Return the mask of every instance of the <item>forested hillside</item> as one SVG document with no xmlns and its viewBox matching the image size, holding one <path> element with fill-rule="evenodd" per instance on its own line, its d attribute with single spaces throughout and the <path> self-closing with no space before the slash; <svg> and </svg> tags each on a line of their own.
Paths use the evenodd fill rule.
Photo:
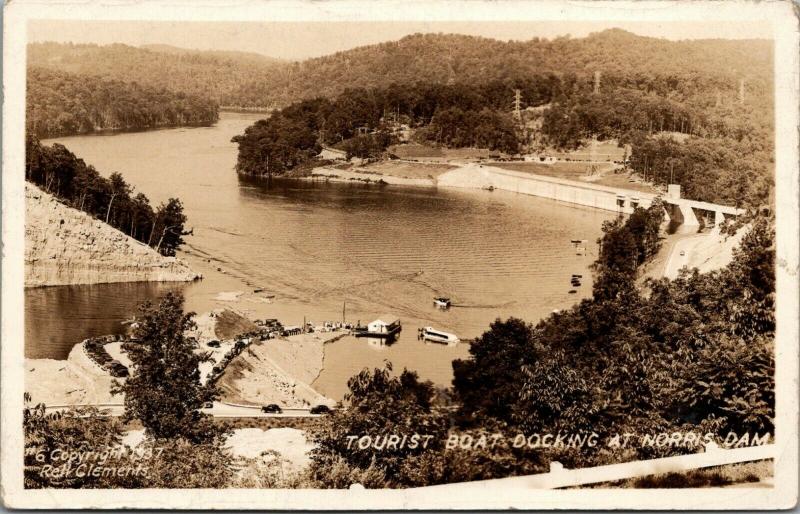
<svg viewBox="0 0 800 514">
<path fill-rule="evenodd" d="M 195 125 L 210 125 L 218 120 L 218 108 L 216 103 L 207 98 L 158 88 L 143 86 L 135 82 L 125 82 L 93 76 L 29 67 L 27 75 L 26 128 L 28 133 L 41 138 L 88 133 L 105 130 L 139 130 L 170 126 Z"/>
<path fill-rule="evenodd" d="M 251 53 L 194 51 L 163 45 L 151 45 L 140 48 L 119 44 L 104 46 L 49 43 L 28 44 L 28 65 L 102 76 L 210 96 L 225 105 L 284 106 L 301 99 L 320 96 L 333 97 L 350 88 L 386 87 L 393 83 L 408 84 L 417 82 L 481 84 L 496 81 L 511 82 L 535 75 L 553 73 L 562 76 L 573 75 L 582 84 L 590 84 L 595 71 L 602 72 L 604 88 L 623 85 L 662 95 L 668 92 L 679 100 L 701 96 L 714 103 L 718 89 L 725 101 L 736 97 L 740 77 L 745 79 L 750 101 L 768 95 L 772 78 L 772 46 L 767 40 L 700 40 L 676 42 L 639 36 L 615 28 L 579 39 L 563 37 L 550 40 L 535 38 L 528 41 L 504 41 L 454 34 L 417 34 L 395 41 L 361 47 L 318 58 L 291 63 Z"/>
<path fill-rule="evenodd" d="M 620 30 L 608 30 L 585 38 L 573 39 L 564 37 L 548 40 L 535 38 L 526 42 L 511 41 L 507 42 L 471 36 L 448 34 L 416 34 L 396 41 L 362 47 L 285 66 L 275 70 L 265 81 L 249 84 L 240 91 L 240 96 L 283 105 L 300 99 L 321 96 L 333 97 L 348 88 L 384 87 L 393 83 L 404 84 L 423 82 L 480 84 L 494 81 L 511 82 L 537 74 L 553 73 L 562 76 L 574 75 L 582 84 L 590 84 L 595 70 L 603 74 L 603 85 L 609 87 L 625 85 L 657 94 L 671 93 L 678 101 L 700 95 L 715 101 L 718 88 L 726 99 L 735 96 L 740 78 L 744 77 L 749 90 L 758 96 L 772 81 L 772 48 L 769 41 L 700 40 L 675 42 L 639 36 Z"/>
<path fill-rule="evenodd" d="M 120 44 L 102 46 L 90 44 L 65 44 L 48 42 L 28 44 L 28 66 L 45 68 L 130 82 L 135 82 L 146 86 L 210 98 L 222 105 L 234 105 L 249 106 L 255 104 L 232 94 L 247 84 L 254 82 L 263 82 L 276 66 L 282 65 L 283 61 L 252 53 L 215 51 L 197 51 L 162 45 L 153 45 L 141 48 Z M 263 106 L 269 103 L 259 102 Z"/>
<path fill-rule="evenodd" d="M 238 169 L 250 172 L 281 171 L 319 153 L 309 135 L 328 144 L 338 144 L 352 155 L 375 157 L 388 145 L 386 120 L 411 123 L 419 131 L 418 138 L 442 146 L 478 146 L 512 153 L 535 150 L 525 131 L 515 129 L 509 115 L 515 89 L 521 90 L 522 108 L 537 107 L 542 117 L 539 142 L 558 149 L 575 148 L 591 138 L 616 140 L 631 145 L 630 167 L 654 184 L 680 183 L 687 197 L 744 206 L 763 204 L 773 183 L 773 51 L 768 40 L 703 40 L 673 41 L 642 37 L 615 28 L 578 39 L 566 37 L 507 42 L 465 35 L 417 34 L 396 41 L 357 48 L 297 63 L 287 63 L 245 52 L 199 52 L 161 45 L 139 48 L 118 44 L 107 46 L 45 43 L 29 45 L 29 66 L 39 66 L 138 84 L 212 99 L 222 105 L 249 107 L 287 107 L 302 100 L 315 100 L 284 112 L 266 139 L 256 137 L 265 126 L 251 130 L 255 138 L 245 135 Z M 48 98 L 61 94 L 56 86 L 45 101 L 29 100 L 29 123 L 35 123 L 37 135 L 72 133 L 92 122 L 76 122 L 72 118 L 93 119 L 83 114 L 105 101 L 87 95 L 67 96 L 86 100 L 66 108 Z M 151 119 L 153 115 L 128 114 L 121 118 Z M 147 101 L 141 111 L 160 104 Z M 326 106 L 315 102 L 317 98 L 328 98 Z M 287 135 L 286 130 L 300 130 L 301 134 Z M 40 128 L 43 119 L 54 127 Z"/>
<path fill-rule="evenodd" d="M 359 48 L 280 69 L 246 94 L 281 103 L 308 97 L 336 98 L 326 104 L 303 102 L 283 111 L 283 117 L 303 118 L 306 146 L 299 148 L 284 135 L 278 119 L 253 128 L 241 138 L 239 170 L 248 172 L 279 171 L 297 164 L 298 149 L 307 156 L 316 154 L 310 132 L 317 132 L 328 145 L 338 142 L 352 155 L 376 157 L 388 142 L 385 136 L 390 121 L 405 121 L 418 129 L 418 139 L 449 147 L 478 146 L 512 153 L 539 150 L 521 125 L 514 126 L 510 114 L 515 88 L 520 90 L 523 108 L 537 107 L 542 118 L 539 141 L 554 149 L 574 149 L 592 138 L 612 139 L 632 147 L 629 165 L 647 180 L 661 186 L 669 182 L 681 184 L 687 198 L 751 207 L 765 202 L 773 183 L 773 113 L 772 50 L 769 41 L 735 41 L 711 40 L 675 42 L 638 36 L 619 30 L 610 30 L 581 39 L 532 40 L 527 42 L 505 42 L 459 35 L 413 35 L 394 42 Z M 353 134 L 357 127 L 373 134 L 371 140 Z"/>
</svg>

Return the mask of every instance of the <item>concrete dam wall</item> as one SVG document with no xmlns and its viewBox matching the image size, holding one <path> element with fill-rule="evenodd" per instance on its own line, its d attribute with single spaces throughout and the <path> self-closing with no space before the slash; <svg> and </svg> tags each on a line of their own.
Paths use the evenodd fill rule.
<svg viewBox="0 0 800 514">
<path fill-rule="evenodd" d="M 438 186 L 485 189 L 492 188 L 551 199 L 568 203 L 628 214 L 638 207 L 649 208 L 658 195 L 620 188 L 616 188 L 570 180 L 531 174 L 478 164 L 469 164 L 440 175 L 437 181 Z M 688 225 L 699 225 L 698 216 L 702 213 L 714 213 L 715 222 L 721 221 L 725 215 L 739 215 L 742 211 L 731 207 L 664 196 L 665 208 L 669 219 Z"/>
</svg>

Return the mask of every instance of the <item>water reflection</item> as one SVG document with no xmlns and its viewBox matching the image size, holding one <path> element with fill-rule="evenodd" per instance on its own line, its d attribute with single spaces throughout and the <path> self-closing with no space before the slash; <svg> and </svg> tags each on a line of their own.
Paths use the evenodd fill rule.
<svg viewBox="0 0 800 514">
<path fill-rule="evenodd" d="M 107 334 L 123 334 L 126 327 L 120 323 L 136 313 L 137 306 L 147 300 L 156 300 L 168 291 L 179 289 L 184 285 L 142 282 L 137 283 L 103 284 L 50 287 L 27 289 L 25 293 L 25 357 L 32 358 L 66 359 L 73 345 L 88 337 Z"/>
</svg>

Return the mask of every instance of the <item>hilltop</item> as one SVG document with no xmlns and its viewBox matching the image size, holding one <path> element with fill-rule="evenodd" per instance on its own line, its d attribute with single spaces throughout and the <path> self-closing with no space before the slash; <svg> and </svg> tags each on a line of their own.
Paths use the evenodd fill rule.
<svg viewBox="0 0 800 514">
<path fill-rule="evenodd" d="M 639 85 L 648 89 L 695 87 L 702 84 L 713 94 L 719 89 L 726 94 L 735 92 L 740 78 L 744 78 L 751 90 L 768 92 L 772 77 L 772 50 L 769 40 L 701 40 L 676 42 L 640 36 L 614 28 L 579 39 L 563 37 L 550 40 L 535 38 L 528 41 L 501 41 L 480 37 L 451 34 L 415 34 L 395 41 L 361 47 L 276 68 L 263 82 L 249 84 L 236 94 L 282 105 L 298 100 L 318 96 L 334 97 L 348 88 L 385 87 L 393 83 L 410 84 L 420 82 L 478 84 L 523 80 L 532 75 L 553 74 L 557 76 L 573 75 L 580 80 L 590 80 L 596 70 L 605 75 L 604 79 Z M 670 84 L 659 84 L 661 77 L 670 79 Z"/>
<path fill-rule="evenodd" d="M 207 50 L 189 49 L 166 44 L 145 44 L 138 47 L 150 51 L 185 56 L 190 56 L 201 59 L 205 57 L 216 57 L 222 59 L 228 59 L 233 61 L 248 62 L 259 64 L 286 64 L 288 61 L 254 52 L 221 50 Z"/>
<path fill-rule="evenodd" d="M 296 101 L 319 96 L 334 97 L 349 88 L 369 88 L 421 82 L 480 84 L 518 81 L 534 75 L 572 76 L 581 81 L 591 80 L 596 71 L 602 72 L 604 82 L 617 82 L 659 92 L 667 88 L 689 96 L 701 87 L 713 102 L 718 91 L 725 97 L 737 94 L 740 79 L 744 79 L 754 99 L 771 95 L 773 52 L 768 40 L 700 40 L 672 41 L 640 36 L 618 29 L 611 29 L 582 38 L 559 37 L 551 40 L 536 38 L 526 41 L 502 41 L 481 37 L 452 34 L 416 34 L 394 41 L 360 47 L 298 62 L 288 62 L 248 52 L 196 51 L 164 45 L 137 47 L 120 44 L 102 46 L 81 44 L 35 43 L 28 46 L 28 65 L 86 74 L 92 74 L 211 97 L 223 105 L 284 106 Z"/>
<path fill-rule="evenodd" d="M 281 67 L 281 61 L 250 53 L 187 50 L 160 44 L 149 48 L 136 47 L 123 44 L 100 45 L 45 42 L 28 44 L 28 66 L 63 71 L 85 76 L 96 76 L 106 79 L 137 83 L 146 86 L 208 98 L 224 105 L 239 104 L 239 99 L 230 95 L 244 84 L 262 81 L 276 66 Z"/>
</svg>

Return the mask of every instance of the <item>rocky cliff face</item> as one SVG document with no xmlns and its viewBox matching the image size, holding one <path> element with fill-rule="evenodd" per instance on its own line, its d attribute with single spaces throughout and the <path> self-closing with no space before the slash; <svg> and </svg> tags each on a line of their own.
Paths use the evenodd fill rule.
<svg viewBox="0 0 800 514">
<path fill-rule="evenodd" d="M 201 277 L 183 262 L 173 257 L 162 256 L 149 247 L 81 211 L 68 207 L 32 184 L 26 184 L 26 210 L 25 287 L 58 285 L 145 281 L 190 281 Z"/>
</svg>

